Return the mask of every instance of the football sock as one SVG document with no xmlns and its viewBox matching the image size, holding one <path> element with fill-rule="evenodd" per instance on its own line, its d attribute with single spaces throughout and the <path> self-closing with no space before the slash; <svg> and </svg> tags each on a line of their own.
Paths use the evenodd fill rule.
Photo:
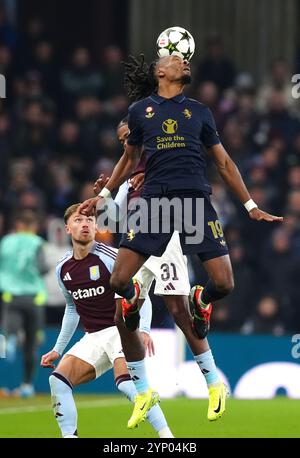
<svg viewBox="0 0 300 458">
<path fill-rule="evenodd" d="M 128 302 L 133 303 L 135 299 L 136 295 L 136 293 L 134 285 L 132 279 L 131 279 L 127 287 L 124 289 L 115 292 L 121 296 L 125 298 Z"/>
<path fill-rule="evenodd" d="M 129 374 L 134 384 L 136 389 L 139 394 L 144 393 L 149 389 L 149 385 L 147 377 L 146 369 L 145 364 L 145 359 L 142 360 L 133 362 L 126 362 Z"/>
<path fill-rule="evenodd" d="M 157 404 L 151 408 L 147 414 L 146 418 L 158 434 L 160 438 L 172 438 L 173 436 L 168 426 L 164 415 L 159 405 Z M 117 388 L 132 402 L 134 402 L 134 399 L 137 394 L 136 388 L 129 375 L 125 375 L 117 378 L 116 383 Z"/>
<path fill-rule="evenodd" d="M 227 292 L 218 291 L 214 283 L 211 279 L 209 279 L 204 288 L 201 294 L 201 303 L 205 305 L 206 305 L 223 298 L 223 297 L 227 296 Z"/>
<path fill-rule="evenodd" d="M 49 381 L 51 392 L 54 414 L 62 433 L 62 436 L 70 436 L 77 435 L 77 411 L 73 396 L 72 390 L 73 388 L 71 384 L 64 376 L 57 372 L 53 372 L 49 377 Z"/>
<path fill-rule="evenodd" d="M 195 356 L 194 355 L 195 360 L 197 363 L 205 379 L 208 386 L 215 385 L 221 382 L 220 381 L 217 371 L 213 356 L 211 350 L 209 350 L 199 355 Z"/>
<path fill-rule="evenodd" d="M 202 291 L 199 298 L 199 304 L 201 308 L 205 310 L 209 308 L 210 304 L 207 304 L 203 302 L 202 297 L 203 289 Z"/>
</svg>

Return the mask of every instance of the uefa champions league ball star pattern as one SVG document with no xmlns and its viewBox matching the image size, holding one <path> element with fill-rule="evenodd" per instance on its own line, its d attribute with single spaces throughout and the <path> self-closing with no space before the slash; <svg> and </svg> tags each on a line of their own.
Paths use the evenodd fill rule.
<svg viewBox="0 0 300 458">
<path fill-rule="evenodd" d="M 190 33 L 185 29 L 181 27 L 175 26 L 167 29 L 162 32 L 159 36 L 157 40 L 157 53 L 159 57 L 165 57 L 171 55 L 177 55 L 185 59 L 190 60 L 194 54 L 195 48 L 195 43 L 194 39 Z"/>
</svg>

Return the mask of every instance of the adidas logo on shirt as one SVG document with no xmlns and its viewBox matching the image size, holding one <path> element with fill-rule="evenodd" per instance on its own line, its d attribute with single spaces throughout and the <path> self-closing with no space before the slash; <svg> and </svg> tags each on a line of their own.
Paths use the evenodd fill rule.
<svg viewBox="0 0 300 458">
<path fill-rule="evenodd" d="M 165 291 L 170 290 L 175 290 L 175 288 L 173 284 L 172 283 L 168 283 L 166 287 L 164 289 Z"/>
<path fill-rule="evenodd" d="M 73 280 L 72 279 L 70 275 L 68 271 L 63 278 L 63 281 Z"/>
</svg>

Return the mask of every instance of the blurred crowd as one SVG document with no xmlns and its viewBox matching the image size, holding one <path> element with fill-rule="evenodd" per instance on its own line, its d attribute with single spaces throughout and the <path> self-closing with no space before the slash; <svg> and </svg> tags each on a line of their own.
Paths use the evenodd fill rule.
<svg viewBox="0 0 300 458">
<path fill-rule="evenodd" d="M 212 166 L 209 171 L 213 189 L 213 202 L 221 220 L 230 250 L 236 285 L 232 294 L 214 308 L 212 330 L 248 333 L 272 333 L 276 335 L 299 331 L 300 323 L 298 275 L 300 262 L 300 101 L 292 98 L 291 78 L 294 71 L 282 57 L 270 63 L 270 71 L 263 82 L 256 82 L 252 75 L 236 68 L 233 61 L 226 54 L 220 38 L 213 34 L 207 40 L 205 56 L 193 56 L 193 83 L 187 92 L 190 96 L 206 104 L 213 112 L 223 144 L 240 169 L 253 198 L 262 209 L 285 217 L 282 224 L 257 223 L 250 220 L 242 206 L 226 190 Z M 40 218 L 40 233 L 48 242 L 48 260 L 53 268 L 68 245 L 61 219 L 65 208 L 71 204 L 91 197 L 93 184 L 100 172 L 109 175 L 122 152 L 115 133 L 117 124 L 127 112 L 127 100 L 123 85 L 122 51 L 116 46 L 105 47 L 101 56 L 94 56 L 85 46 L 78 46 L 70 53 L 69 60 L 60 61 L 59 52 L 49 38 L 43 22 L 38 18 L 30 19 L 25 33 L 21 37 L 7 21 L 4 10 L 0 10 L 0 73 L 6 76 L 6 99 L 0 100 L 0 237 L 10 231 L 12 217 L 21 209 L 32 209 Z M 58 323 L 62 316 L 53 305 L 63 305 L 63 299 L 58 292 L 52 268 L 47 279 L 49 289 L 48 316 L 49 321 Z M 205 281 L 205 274 L 196 259 L 189 259 L 191 284 Z M 168 322 L 158 302 L 153 324 L 163 327 Z"/>
</svg>

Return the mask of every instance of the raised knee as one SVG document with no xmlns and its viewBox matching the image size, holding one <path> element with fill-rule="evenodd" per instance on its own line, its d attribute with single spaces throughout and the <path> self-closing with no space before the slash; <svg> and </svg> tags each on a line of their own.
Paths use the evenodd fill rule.
<svg viewBox="0 0 300 458">
<path fill-rule="evenodd" d="M 127 285 L 125 281 L 123 281 L 121 277 L 116 273 L 112 273 L 111 275 L 110 282 L 110 286 L 112 290 L 118 293 L 125 289 Z"/>
<path fill-rule="evenodd" d="M 53 376 L 53 372 L 49 377 L 49 383 L 51 390 L 51 392 L 54 392 L 56 387 L 56 378 L 54 374 Z"/>
<path fill-rule="evenodd" d="M 220 280 L 215 282 L 215 285 L 217 290 L 225 295 L 229 294 L 234 288 L 234 281 L 233 276 L 230 275 L 221 279 Z"/>
</svg>

